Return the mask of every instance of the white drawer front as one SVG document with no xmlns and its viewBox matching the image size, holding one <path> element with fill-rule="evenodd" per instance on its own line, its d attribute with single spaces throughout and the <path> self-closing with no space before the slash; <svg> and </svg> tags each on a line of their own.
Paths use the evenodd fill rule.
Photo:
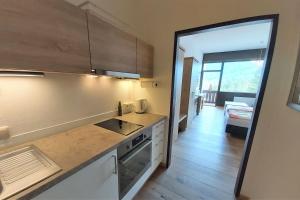
<svg viewBox="0 0 300 200">
<path fill-rule="evenodd" d="M 160 154 L 163 154 L 163 142 L 161 141 L 157 142 L 159 143 L 153 144 L 152 157 L 153 159 L 152 160 L 156 159 Z"/>
<path fill-rule="evenodd" d="M 160 154 L 154 159 L 153 160 L 153 170 L 157 168 L 160 163 L 162 162 L 163 158 L 163 154 L 162 153 Z"/>
<path fill-rule="evenodd" d="M 165 126 L 165 120 L 164 120 L 160 122 L 159 123 L 154 125 L 152 129 L 153 134 L 157 134 L 161 132 L 164 132 Z"/>
<path fill-rule="evenodd" d="M 152 127 L 152 167 L 154 171 L 160 163 L 161 163 L 163 159 L 164 145 L 165 127 L 165 120 L 162 121 L 156 124 Z"/>
<path fill-rule="evenodd" d="M 164 133 L 163 132 L 159 132 L 159 133 L 152 135 L 152 138 L 154 142 L 159 141 L 164 139 Z"/>
</svg>

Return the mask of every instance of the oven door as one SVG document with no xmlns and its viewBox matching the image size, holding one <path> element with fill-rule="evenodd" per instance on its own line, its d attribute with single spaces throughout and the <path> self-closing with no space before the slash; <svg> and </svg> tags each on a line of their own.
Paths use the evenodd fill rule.
<svg viewBox="0 0 300 200">
<path fill-rule="evenodd" d="M 119 171 L 120 185 L 119 189 L 120 199 L 122 199 L 126 194 L 139 179 L 150 167 L 151 165 L 151 160 L 152 144 L 151 140 L 145 140 L 145 141 L 119 159 L 118 168 L 119 166 Z"/>
</svg>

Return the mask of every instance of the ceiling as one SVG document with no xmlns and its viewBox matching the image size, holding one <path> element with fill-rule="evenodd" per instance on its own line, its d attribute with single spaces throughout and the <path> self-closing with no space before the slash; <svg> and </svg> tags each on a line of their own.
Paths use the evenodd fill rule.
<svg viewBox="0 0 300 200">
<path fill-rule="evenodd" d="M 268 43 L 271 26 L 271 22 L 266 22 L 264 23 L 243 25 L 236 27 L 210 31 L 195 34 L 188 36 L 184 36 L 180 37 L 179 44 L 186 50 L 185 57 L 194 57 L 198 59 L 198 60 L 202 60 L 203 53 L 221 52 L 243 50 L 261 48 L 266 48 Z"/>
</svg>

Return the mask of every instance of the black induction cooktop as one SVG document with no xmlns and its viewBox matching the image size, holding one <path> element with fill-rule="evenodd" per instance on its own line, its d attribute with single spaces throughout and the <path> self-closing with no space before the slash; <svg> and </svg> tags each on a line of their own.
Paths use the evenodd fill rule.
<svg viewBox="0 0 300 200">
<path fill-rule="evenodd" d="M 144 126 L 136 124 L 113 118 L 114 119 L 111 119 L 95 124 L 97 126 L 110 130 L 123 135 L 128 135 L 139 129 L 140 129 Z"/>
</svg>

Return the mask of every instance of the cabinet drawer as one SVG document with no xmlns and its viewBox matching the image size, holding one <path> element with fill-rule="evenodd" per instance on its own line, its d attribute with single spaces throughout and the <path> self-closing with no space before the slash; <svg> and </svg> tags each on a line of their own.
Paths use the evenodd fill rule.
<svg viewBox="0 0 300 200">
<path fill-rule="evenodd" d="M 159 132 L 161 133 L 154 134 L 152 137 L 154 138 L 152 138 L 154 143 L 160 141 L 160 140 L 164 140 L 164 136 L 163 132 Z"/>
<path fill-rule="evenodd" d="M 152 157 L 153 169 L 155 169 L 162 160 L 162 158 L 164 150 L 164 145 L 165 127 L 165 120 L 163 120 L 159 122 L 152 127 Z"/>
<path fill-rule="evenodd" d="M 157 157 L 158 162 L 161 162 L 163 159 L 163 153 L 159 154 L 158 159 Z"/>
<path fill-rule="evenodd" d="M 153 167 L 153 170 L 157 168 L 158 165 L 162 162 L 163 158 L 163 154 L 162 153 L 160 154 L 154 159 L 153 160 L 153 165 L 152 163 Z"/>
<path fill-rule="evenodd" d="M 162 154 L 163 152 L 163 142 L 161 141 L 153 145 L 152 156 L 153 159 L 157 158 L 159 154 Z"/>
<path fill-rule="evenodd" d="M 152 138 L 155 144 L 156 141 L 162 140 L 164 139 L 165 131 L 165 120 L 162 121 L 152 127 Z"/>
<path fill-rule="evenodd" d="M 163 139 L 159 139 L 161 140 L 153 141 L 153 145 L 154 149 L 157 149 L 157 147 L 163 146 L 164 140 Z"/>
<path fill-rule="evenodd" d="M 154 134 L 159 132 L 164 131 L 165 127 L 165 120 L 162 121 L 158 123 L 153 126 L 153 132 Z"/>
</svg>

